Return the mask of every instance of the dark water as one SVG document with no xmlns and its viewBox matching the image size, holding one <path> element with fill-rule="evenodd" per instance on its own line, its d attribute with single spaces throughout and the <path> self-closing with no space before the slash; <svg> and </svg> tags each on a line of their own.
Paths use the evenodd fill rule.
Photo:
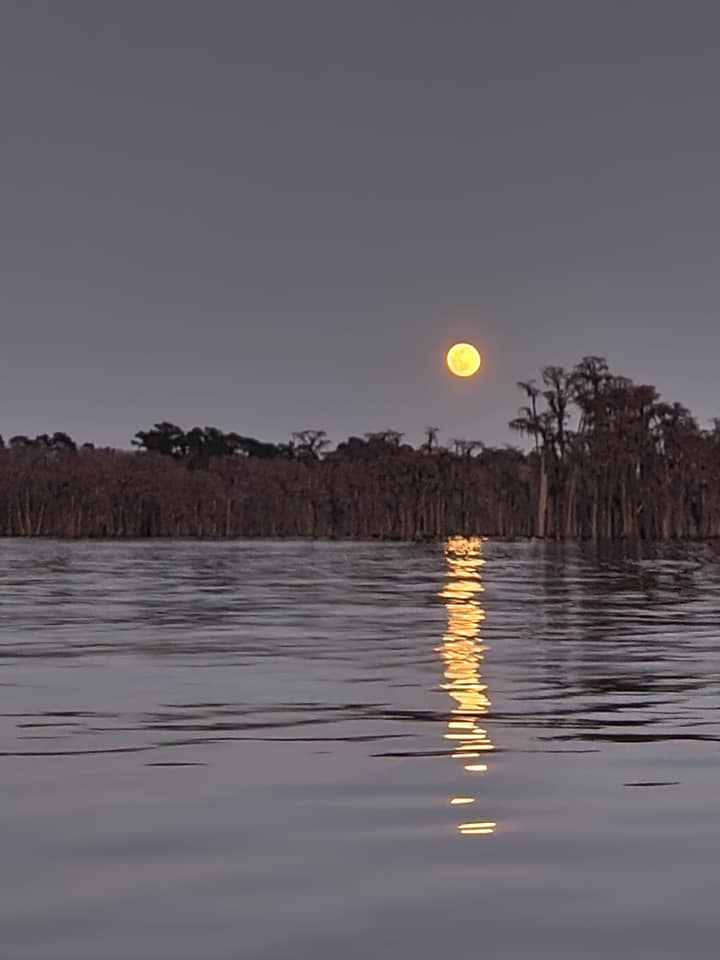
<svg viewBox="0 0 720 960">
<path fill-rule="evenodd" d="M 4 542 L 0 544 L 0 957 L 4 960 L 176 960 L 414 958 L 715 958 L 720 927 L 716 883 L 720 854 L 720 566 L 711 547 L 674 548 L 655 555 L 597 554 L 571 547 L 455 541 L 448 548 L 412 545 Z"/>
</svg>

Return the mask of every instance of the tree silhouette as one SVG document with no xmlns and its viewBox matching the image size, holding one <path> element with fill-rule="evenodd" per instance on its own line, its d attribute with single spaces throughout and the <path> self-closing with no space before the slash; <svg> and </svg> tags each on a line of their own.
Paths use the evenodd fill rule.
<svg viewBox="0 0 720 960">
<path fill-rule="evenodd" d="M 82 445 L 80 450 L 68 434 L 14 435 L 0 450 L 0 535 L 76 537 L 330 537 L 432 539 L 457 535 L 672 539 L 720 537 L 720 417 L 703 430 L 682 404 L 663 402 L 655 388 L 612 373 L 603 357 L 587 356 L 569 371 L 559 366 L 544 367 L 539 379 L 519 382 L 525 402 L 509 425 L 529 441 L 529 451 L 484 446 L 480 441 L 455 440 L 450 450 L 439 444 L 437 428 L 427 427 L 423 444 L 414 449 L 397 430 L 385 430 L 347 438 L 331 450 L 324 430 L 298 430 L 286 444 L 274 444 L 211 426 L 184 428 L 164 420 L 133 436 L 134 453 Z"/>
<path fill-rule="evenodd" d="M 168 456 L 179 458 L 187 453 L 185 433 L 176 425 L 166 421 L 156 423 L 149 431 L 138 431 L 132 439 L 131 443 L 149 452 L 156 452 Z"/>
<path fill-rule="evenodd" d="M 315 461 L 319 459 L 323 451 L 329 444 L 325 430 L 310 430 L 306 429 L 292 433 L 292 437 L 295 442 L 294 451 L 296 456 L 301 459 L 307 461 Z"/>
</svg>

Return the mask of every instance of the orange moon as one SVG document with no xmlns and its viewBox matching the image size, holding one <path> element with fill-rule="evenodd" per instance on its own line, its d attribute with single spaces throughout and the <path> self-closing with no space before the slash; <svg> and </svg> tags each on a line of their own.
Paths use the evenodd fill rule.
<svg viewBox="0 0 720 960">
<path fill-rule="evenodd" d="M 478 371 L 482 363 L 482 358 L 479 352 L 472 344 L 461 342 L 455 344 L 448 350 L 446 358 L 447 366 L 451 373 L 458 377 L 465 378 L 475 375 Z"/>
</svg>

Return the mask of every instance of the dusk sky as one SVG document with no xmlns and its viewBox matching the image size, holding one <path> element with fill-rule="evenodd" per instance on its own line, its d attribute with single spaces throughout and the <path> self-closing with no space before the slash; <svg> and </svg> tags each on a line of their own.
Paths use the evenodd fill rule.
<svg viewBox="0 0 720 960">
<path fill-rule="evenodd" d="M 210 424 L 279 442 L 301 428 L 326 428 L 332 440 L 392 426 L 417 442 L 426 423 L 440 427 L 442 436 L 517 443 L 506 425 L 522 399 L 514 384 L 550 362 L 571 365 L 586 353 L 605 355 L 614 370 L 657 385 L 666 398 L 686 403 L 703 423 L 720 413 L 720 57 L 720 5 L 712 0 L 309 0 L 4 0 L 0 10 L 0 328 L 0 434 L 68 431 L 78 440 L 128 447 L 132 433 L 164 418 L 187 427 Z M 474 341 L 486 357 L 482 375 L 464 383 L 444 370 L 443 354 L 454 338 Z"/>
</svg>

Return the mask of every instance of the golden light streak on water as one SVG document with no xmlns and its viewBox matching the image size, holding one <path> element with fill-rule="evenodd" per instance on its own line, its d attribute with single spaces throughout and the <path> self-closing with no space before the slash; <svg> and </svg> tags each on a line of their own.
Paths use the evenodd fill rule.
<svg viewBox="0 0 720 960">
<path fill-rule="evenodd" d="M 439 651 L 444 661 L 444 682 L 442 686 L 454 703 L 447 725 L 448 731 L 443 738 L 453 744 L 452 758 L 467 760 L 479 757 L 481 752 L 494 750 L 488 731 L 479 724 L 479 719 L 488 712 L 491 702 L 487 693 L 487 685 L 482 682 L 481 666 L 485 650 L 480 639 L 480 630 L 485 614 L 480 598 L 483 591 L 480 572 L 485 562 L 481 554 L 482 542 L 480 538 L 454 537 L 446 543 L 447 580 L 440 596 L 444 599 L 448 617 L 448 625 Z M 457 829 L 464 835 L 486 835 L 492 833 L 497 825 L 493 820 L 459 824 Z M 464 770 L 473 774 L 486 772 L 488 768 L 484 763 L 464 764 Z M 474 797 L 458 797 L 450 800 L 451 806 L 475 802 Z"/>
</svg>

